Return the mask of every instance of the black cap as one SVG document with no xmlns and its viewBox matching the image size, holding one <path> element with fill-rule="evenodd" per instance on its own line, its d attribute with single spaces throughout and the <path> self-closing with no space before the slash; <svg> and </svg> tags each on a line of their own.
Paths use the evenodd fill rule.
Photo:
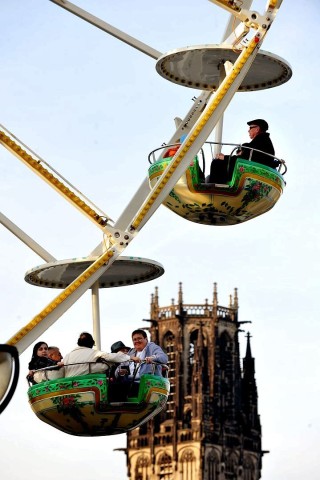
<svg viewBox="0 0 320 480">
<path fill-rule="evenodd" d="M 255 125 L 261 128 L 261 130 L 266 131 L 267 131 L 269 127 L 267 122 L 265 120 L 261 119 L 257 119 L 248 122 L 246 123 L 250 126 L 251 125 Z"/>
<path fill-rule="evenodd" d="M 111 353 L 116 353 L 120 350 L 125 348 L 129 350 L 132 348 L 125 346 L 123 342 L 121 341 L 116 341 L 111 347 Z"/>
</svg>

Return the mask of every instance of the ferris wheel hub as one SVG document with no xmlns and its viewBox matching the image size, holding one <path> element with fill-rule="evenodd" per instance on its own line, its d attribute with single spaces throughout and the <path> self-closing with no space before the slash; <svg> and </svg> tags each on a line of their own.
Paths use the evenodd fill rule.
<svg viewBox="0 0 320 480">
<path fill-rule="evenodd" d="M 108 270 L 103 273 L 98 280 L 99 288 L 110 288 L 137 284 L 153 280 L 164 274 L 164 267 L 159 263 L 152 260 L 139 257 L 133 257 L 121 256 L 115 260 Z M 85 258 L 72 259 L 50 262 L 36 267 L 25 273 L 25 281 L 35 286 L 63 289 L 69 285 L 95 261 L 97 257 L 83 257 Z"/>
<path fill-rule="evenodd" d="M 228 61 L 234 63 L 237 59 L 241 52 L 238 50 L 236 51 L 232 45 L 200 45 L 177 49 L 167 53 L 160 57 L 156 64 L 156 69 L 159 74 L 166 79 L 174 83 L 191 88 L 206 90 L 217 90 L 221 81 L 221 67 L 224 62 Z M 238 91 L 250 91 L 261 90 L 278 86 L 288 81 L 292 75 L 292 70 L 289 64 L 285 60 L 278 56 L 266 51 L 260 50 L 257 55 L 248 73 L 244 79 Z"/>
</svg>

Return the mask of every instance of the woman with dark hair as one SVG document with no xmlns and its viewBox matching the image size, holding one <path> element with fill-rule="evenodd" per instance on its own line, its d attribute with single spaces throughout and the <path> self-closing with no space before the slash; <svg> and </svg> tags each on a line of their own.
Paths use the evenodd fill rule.
<svg viewBox="0 0 320 480">
<path fill-rule="evenodd" d="M 58 362 L 53 360 L 48 357 L 48 344 L 42 341 L 35 343 L 33 349 L 32 356 L 31 360 L 28 365 L 29 371 L 27 378 L 28 381 L 33 384 L 39 383 L 44 380 L 46 380 L 46 378 L 42 372 L 36 372 L 37 370 L 48 367 L 57 365 Z"/>
</svg>

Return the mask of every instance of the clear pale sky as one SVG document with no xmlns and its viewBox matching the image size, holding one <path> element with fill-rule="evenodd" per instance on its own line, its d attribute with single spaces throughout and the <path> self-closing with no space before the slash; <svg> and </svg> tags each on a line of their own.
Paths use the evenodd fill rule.
<svg viewBox="0 0 320 480">
<path fill-rule="evenodd" d="M 233 143 L 248 141 L 247 121 L 256 118 L 266 118 L 277 156 L 286 159 L 288 169 L 285 193 L 273 210 L 255 220 L 232 227 L 208 227 L 187 222 L 163 207 L 159 209 L 123 254 L 155 259 L 165 267 L 165 274 L 157 280 L 139 285 L 100 291 L 102 348 L 109 351 L 112 343 L 120 339 L 129 344 L 131 330 L 146 325 L 141 319 L 149 317 L 150 295 L 158 285 L 161 306 L 177 301 L 178 283 L 183 281 L 184 303 L 201 303 L 212 298 L 213 283 L 217 281 L 219 304 L 227 306 L 234 287 L 239 288 L 240 320 L 253 320 L 246 328 L 252 335 L 252 352 L 255 358 L 264 450 L 271 450 L 263 459 L 262 480 L 315 480 L 319 478 L 317 447 L 320 443 L 319 386 L 319 267 L 318 172 L 319 140 L 318 45 L 319 7 L 315 1 L 285 0 L 262 48 L 286 59 L 293 68 L 293 79 L 280 87 L 258 92 L 237 94 L 225 114 L 223 141 Z M 147 174 L 148 154 L 170 138 L 174 130 L 174 117 L 185 115 L 192 104 L 191 98 L 200 92 L 170 83 L 155 73 L 155 61 L 88 24 L 47 0 L 2 1 L 0 24 L 1 52 L 0 93 L 1 97 L 0 122 L 37 153 L 113 218 L 117 219 Z M 20 356 L 22 372 L 14 399 L 0 418 L 1 457 L 0 468 L 2 480 L 57 480 L 66 478 L 81 480 L 124 480 L 126 476 L 125 455 L 112 449 L 125 447 L 125 435 L 87 439 L 68 436 L 39 421 L 28 406 L 26 374 L 32 347 Z M 101 231 L 1 146 L 1 211 L 59 260 L 87 256 L 102 239 Z M 80 6 L 163 53 L 184 46 L 220 43 L 229 15 L 207 0 L 151 2 L 144 0 L 98 1 L 74 0 Z M 2 226 L 0 233 L 2 251 L 0 277 L 1 287 L 1 339 L 3 343 L 34 317 L 58 292 L 31 286 L 24 281 L 24 273 L 44 261 Z M 74 347 L 79 333 L 84 330 L 92 331 L 91 298 L 88 292 L 40 338 L 46 342 L 59 345 L 64 355 Z M 254 2 L 254 8 L 261 12 L 266 2 Z M 246 354 L 244 333 L 241 338 L 241 355 Z"/>
</svg>

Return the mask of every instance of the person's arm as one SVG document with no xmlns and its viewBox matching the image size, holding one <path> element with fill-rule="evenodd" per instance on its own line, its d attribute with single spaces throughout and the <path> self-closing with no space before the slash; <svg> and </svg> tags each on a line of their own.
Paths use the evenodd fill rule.
<svg viewBox="0 0 320 480">
<path fill-rule="evenodd" d="M 107 362 L 120 363 L 131 361 L 137 363 L 141 361 L 140 358 L 137 357 L 133 355 L 131 356 L 121 352 L 114 353 L 110 353 L 100 352 L 101 354 L 98 356 L 100 357 L 107 361 Z"/>
<path fill-rule="evenodd" d="M 108 362 L 115 363 L 119 363 L 126 362 L 130 360 L 130 356 L 121 352 L 114 353 L 98 352 L 101 354 L 97 356 L 100 357 Z"/>
<path fill-rule="evenodd" d="M 161 347 L 153 343 L 154 344 L 150 344 L 150 348 L 149 349 L 148 354 L 145 358 L 145 359 L 147 363 L 151 363 L 153 361 L 166 364 L 168 362 L 168 358 L 167 354 L 163 351 Z"/>
</svg>

